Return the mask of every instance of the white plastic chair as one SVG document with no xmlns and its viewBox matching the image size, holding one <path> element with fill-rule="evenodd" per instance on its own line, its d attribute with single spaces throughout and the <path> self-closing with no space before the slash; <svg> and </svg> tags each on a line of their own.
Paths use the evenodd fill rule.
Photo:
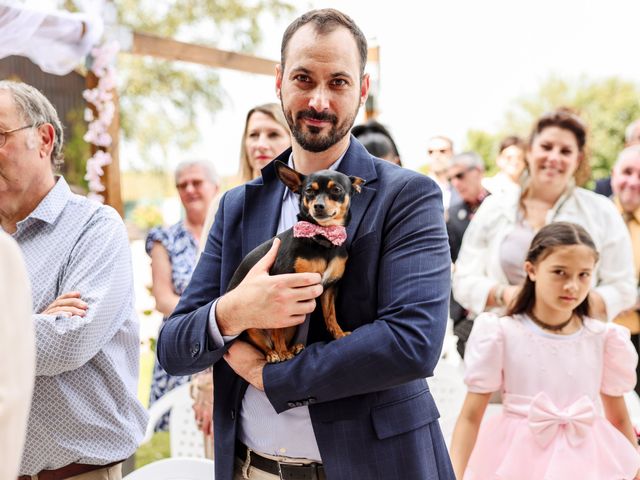
<svg viewBox="0 0 640 480">
<path fill-rule="evenodd" d="M 153 435 L 155 426 L 165 413 L 170 412 L 169 428 L 171 457 L 184 457 L 201 458 L 205 457 L 203 434 L 198 430 L 192 408 L 193 402 L 189 394 L 189 382 L 175 388 L 158 399 L 149 409 L 149 422 L 142 443 L 148 442 Z"/>
<path fill-rule="evenodd" d="M 439 422 L 446 444 L 449 445 L 456 422 L 466 395 L 466 388 L 463 379 L 462 367 L 441 359 L 434 372 L 434 376 L 427 379 L 430 390 L 440 413 L 440 417 Z"/>
<path fill-rule="evenodd" d="M 123 480 L 215 480 L 214 460 L 198 458 L 170 458 L 156 461 L 146 465 L 136 470 L 125 476 Z"/>
</svg>

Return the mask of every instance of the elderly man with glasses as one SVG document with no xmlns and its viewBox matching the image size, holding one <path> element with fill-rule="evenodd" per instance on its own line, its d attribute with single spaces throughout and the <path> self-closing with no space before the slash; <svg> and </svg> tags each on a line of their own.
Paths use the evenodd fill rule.
<svg viewBox="0 0 640 480">
<path fill-rule="evenodd" d="M 484 174 L 484 163 L 481 157 L 475 152 L 464 152 L 450 158 L 447 173 L 447 178 L 460 197 L 458 201 L 452 204 L 449 209 L 447 223 L 452 262 L 456 261 L 460 250 L 464 234 L 477 209 L 489 193 L 482 185 L 482 181 Z M 462 357 L 464 353 L 464 347 L 472 326 L 472 320 L 467 318 L 469 313 L 450 296 L 450 316 L 454 323 L 454 332 L 458 338 L 457 348 Z"/>
<path fill-rule="evenodd" d="M 32 288 L 32 318 L 36 339 L 36 360 L 35 383 L 19 480 L 58 480 L 76 478 L 91 480 L 121 478 L 121 462 L 134 452 L 142 438 L 147 420 L 145 410 L 136 398 L 139 348 L 138 326 L 133 303 L 133 282 L 129 245 L 122 220 L 113 209 L 72 193 L 64 178 L 53 173 L 62 160 L 63 131 L 55 109 L 39 91 L 29 85 L 0 80 L 0 227 L 18 243 L 24 257 Z"/>
</svg>

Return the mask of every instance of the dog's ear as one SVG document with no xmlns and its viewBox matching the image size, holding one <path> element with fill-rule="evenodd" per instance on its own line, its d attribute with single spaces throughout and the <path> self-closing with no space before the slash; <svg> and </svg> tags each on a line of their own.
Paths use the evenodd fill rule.
<svg viewBox="0 0 640 480">
<path fill-rule="evenodd" d="M 353 189 L 358 193 L 362 192 L 361 191 L 361 186 L 365 184 L 365 180 L 359 177 L 353 176 L 349 176 Z"/>
<path fill-rule="evenodd" d="M 306 177 L 302 174 L 296 171 L 281 161 L 277 160 L 275 163 L 276 173 L 278 177 L 292 192 L 296 193 L 300 193 L 301 186 L 303 183 Z"/>
</svg>

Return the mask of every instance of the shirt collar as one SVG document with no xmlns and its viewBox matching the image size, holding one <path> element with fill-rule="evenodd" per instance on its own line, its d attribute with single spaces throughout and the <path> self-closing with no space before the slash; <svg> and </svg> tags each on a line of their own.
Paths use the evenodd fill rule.
<svg viewBox="0 0 640 480">
<path fill-rule="evenodd" d="M 625 214 L 625 212 L 623 209 L 618 197 L 614 195 L 613 200 L 618 210 L 623 216 L 625 220 L 631 218 L 637 222 L 638 223 L 640 223 L 640 207 L 638 207 L 635 211 L 630 214 Z"/>
<path fill-rule="evenodd" d="M 348 147 L 342 154 L 334 163 L 329 166 L 328 170 L 336 171 L 345 155 L 348 150 Z M 287 163 L 290 168 L 294 169 L 293 152 L 291 152 Z M 291 195 L 295 195 L 289 188 L 285 188 L 284 194 L 283 195 L 283 199 L 285 199 Z"/>
<path fill-rule="evenodd" d="M 54 223 L 62 212 L 71 196 L 73 195 L 64 177 L 60 176 L 56 176 L 56 182 L 54 186 L 32 212 L 23 220 L 18 222 L 18 226 L 30 219 L 35 219 L 43 221 L 50 224 Z"/>
</svg>

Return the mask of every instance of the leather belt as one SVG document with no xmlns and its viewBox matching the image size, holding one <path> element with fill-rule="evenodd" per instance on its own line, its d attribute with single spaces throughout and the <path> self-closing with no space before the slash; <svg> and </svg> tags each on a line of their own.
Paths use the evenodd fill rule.
<svg viewBox="0 0 640 480">
<path fill-rule="evenodd" d="M 250 456 L 250 466 L 267 473 L 278 476 L 282 480 L 326 480 L 326 475 L 322 463 L 313 463 L 307 464 L 287 462 L 279 462 L 262 456 L 251 449 Z M 244 444 L 236 441 L 236 455 L 240 460 L 245 461 L 249 450 Z"/>
<path fill-rule="evenodd" d="M 95 470 L 109 468 L 124 462 L 121 460 L 105 465 L 95 465 L 75 463 L 70 464 L 55 470 L 43 470 L 37 474 L 32 476 L 30 475 L 23 475 L 18 477 L 18 480 L 31 480 L 35 478 L 38 480 L 63 480 Z"/>
</svg>

